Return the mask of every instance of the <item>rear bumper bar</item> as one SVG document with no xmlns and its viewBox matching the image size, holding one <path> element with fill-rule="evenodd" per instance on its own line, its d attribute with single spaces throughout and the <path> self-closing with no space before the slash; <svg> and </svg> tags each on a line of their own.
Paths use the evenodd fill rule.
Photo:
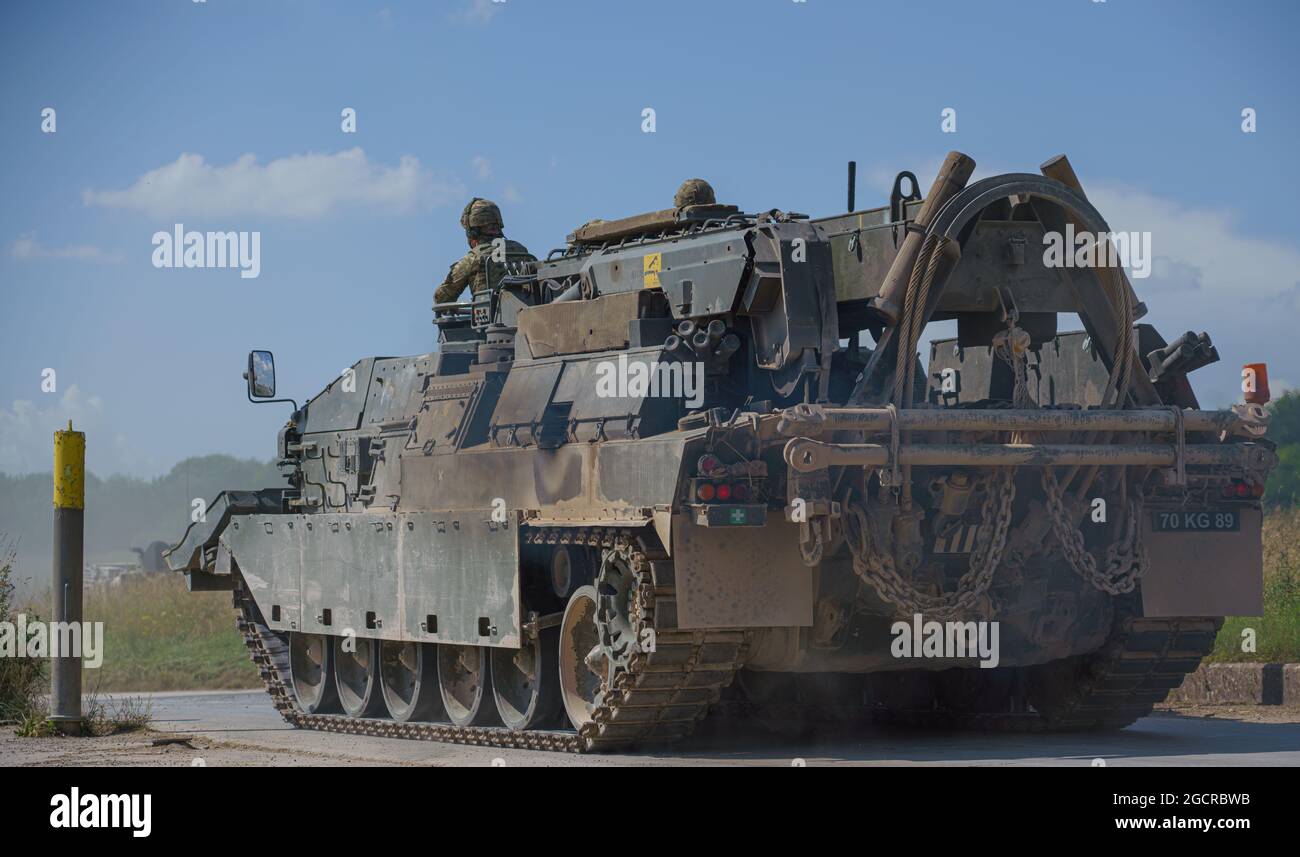
<svg viewBox="0 0 1300 857">
<path fill-rule="evenodd" d="M 1118 410 L 1049 409 L 881 408 L 845 408 L 799 405 L 777 413 L 776 437 L 788 438 L 783 451 L 786 463 L 797 472 L 812 472 L 831 466 L 1142 466 L 1179 469 L 1200 466 L 1266 470 L 1274 465 L 1273 451 L 1254 443 L 1187 442 L 1187 434 L 1230 436 L 1248 441 L 1263 435 L 1269 420 L 1259 406 L 1238 406 L 1232 410 L 1207 411 L 1160 408 Z M 991 432 L 1017 432 L 1035 437 L 1035 443 L 952 443 L 959 438 L 941 438 L 939 443 L 916 442 L 914 432 L 986 433 Z M 1117 433 L 1133 436 L 1120 443 L 1053 442 L 1040 436 L 1050 433 Z M 876 443 L 832 442 L 836 431 L 881 436 Z M 1139 435 L 1173 434 L 1171 442 L 1153 443 Z"/>
<path fill-rule="evenodd" d="M 907 444 L 899 446 L 897 464 L 919 466 L 1041 466 L 1072 465 L 1177 467 L 1179 447 L 1171 444 Z M 797 472 L 811 472 L 832 466 L 890 467 L 890 447 L 882 444 L 846 444 L 828 443 L 805 438 L 796 438 L 788 441 L 783 451 L 786 463 Z M 1220 466 L 1238 469 L 1268 467 L 1271 451 L 1253 444 L 1189 444 L 1183 447 L 1183 463 L 1188 466 Z"/>
<path fill-rule="evenodd" d="M 799 405 L 780 412 L 779 432 L 788 436 L 843 430 L 873 432 L 890 432 L 896 420 L 898 431 L 1009 431 L 1032 432 L 1061 431 L 1168 432 L 1225 432 L 1253 437 L 1262 436 L 1268 425 L 1267 415 L 1260 406 L 1244 406 L 1240 412 L 1233 410 L 1204 411 L 1163 408 L 1116 410 L 993 409 L 939 408 L 894 409 L 886 408 L 840 408 L 811 405 Z"/>
</svg>

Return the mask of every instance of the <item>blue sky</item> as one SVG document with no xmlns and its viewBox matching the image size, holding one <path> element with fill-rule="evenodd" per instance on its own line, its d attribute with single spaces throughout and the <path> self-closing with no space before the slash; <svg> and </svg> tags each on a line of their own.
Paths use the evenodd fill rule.
<svg viewBox="0 0 1300 857">
<path fill-rule="evenodd" d="M 843 209 L 845 160 L 859 161 L 859 206 L 882 204 L 895 171 L 913 169 L 926 186 L 946 150 L 965 150 L 987 171 L 1034 171 L 1046 157 L 1066 151 L 1111 227 L 1153 232 L 1154 276 L 1134 283 L 1165 335 L 1208 328 L 1225 360 L 1193 377 L 1206 405 L 1231 402 L 1240 363 L 1268 360 L 1275 380 L 1300 386 L 1295 322 L 1300 319 L 1296 59 L 1299 6 L 1292 2 L 1157 2 L 1153 0 L 990 2 L 580 2 L 321 3 L 230 0 L 96 3 L 46 1 L 0 6 L 0 472 L 48 470 L 50 433 L 70 416 L 88 429 L 91 470 L 156 475 L 188 455 L 221 452 L 269 459 L 285 408 L 247 404 L 239 374 L 250 346 L 276 350 L 282 392 L 302 399 L 360 356 L 432 351 L 431 291 L 465 246 L 456 218 L 469 195 L 489 196 L 503 205 L 508 233 L 542 256 L 580 222 L 665 207 L 683 177 L 707 177 L 723 199 L 753 211 L 775 207 L 821 215 Z M 155 270 L 150 236 L 179 222 L 188 229 L 261 231 L 261 276 L 244 280 L 233 270 Z M 957 109 L 957 133 L 941 133 L 940 112 Z M 344 107 L 357 110 L 357 134 L 339 129 Z M 57 110 L 57 133 L 41 133 L 44 107 Z M 1257 133 L 1240 130 L 1244 107 L 1257 111 Z M 57 392 L 40 391 L 46 367 L 57 370 Z M 656 133 L 641 132 L 644 107 L 656 110 Z"/>
</svg>

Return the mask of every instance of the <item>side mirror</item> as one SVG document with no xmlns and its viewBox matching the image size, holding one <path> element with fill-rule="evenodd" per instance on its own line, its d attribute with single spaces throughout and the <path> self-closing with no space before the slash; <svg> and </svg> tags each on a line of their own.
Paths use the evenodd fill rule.
<svg viewBox="0 0 1300 857">
<path fill-rule="evenodd" d="M 273 355 L 270 351 L 260 350 L 254 350 L 249 353 L 248 362 L 248 370 L 244 375 L 248 385 L 248 394 L 251 399 L 267 399 L 274 398 L 276 390 L 274 359 Z"/>
</svg>

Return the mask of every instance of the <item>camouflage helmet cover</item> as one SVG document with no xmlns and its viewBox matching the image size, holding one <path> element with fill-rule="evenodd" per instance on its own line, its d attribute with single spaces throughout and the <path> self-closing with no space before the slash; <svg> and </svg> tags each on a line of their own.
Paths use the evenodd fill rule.
<svg viewBox="0 0 1300 857">
<path fill-rule="evenodd" d="M 489 200 L 475 197 L 465 206 L 460 219 L 460 223 L 467 233 L 472 234 L 484 229 L 493 228 L 499 232 L 503 227 L 503 222 L 500 210 L 496 204 Z"/>
<path fill-rule="evenodd" d="M 674 206 L 680 208 L 695 205 L 716 205 L 714 190 L 708 182 L 698 178 L 691 178 L 682 183 L 674 197 Z"/>
</svg>

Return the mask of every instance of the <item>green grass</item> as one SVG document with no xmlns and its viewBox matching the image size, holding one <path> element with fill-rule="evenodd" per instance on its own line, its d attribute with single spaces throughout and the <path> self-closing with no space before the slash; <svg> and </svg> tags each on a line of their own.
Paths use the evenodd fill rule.
<svg viewBox="0 0 1300 857">
<path fill-rule="evenodd" d="M 86 670 L 86 688 L 108 693 L 139 691 L 246 688 L 260 687 L 260 680 L 235 627 L 229 592 L 188 592 L 183 575 L 166 575 L 122 579 L 117 586 L 98 587 L 86 593 L 85 620 L 104 622 L 104 662 L 98 670 Z"/>
<path fill-rule="evenodd" d="M 102 666 L 83 670 L 83 689 L 88 693 L 114 693 L 177 690 L 258 688 L 262 685 L 235 625 L 229 592 L 188 592 L 184 577 L 176 573 L 122 578 L 114 585 L 87 588 L 84 601 L 84 617 L 86 622 L 104 622 Z M 33 605 L 32 609 L 41 612 L 43 605 Z"/>
<path fill-rule="evenodd" d="M 1264 520 L 1264 615 L 1260 617 L 1229 617 L 1225 622 L 1209 660 L 1221 662 L 1233 661 L 1256 662 L 1300 662 L 1300 507 L 1270 512 Z M 1255 630 L 1256 652 L 1242 652 L 1243 632 L 1247 629 Z"/>
</svg>

